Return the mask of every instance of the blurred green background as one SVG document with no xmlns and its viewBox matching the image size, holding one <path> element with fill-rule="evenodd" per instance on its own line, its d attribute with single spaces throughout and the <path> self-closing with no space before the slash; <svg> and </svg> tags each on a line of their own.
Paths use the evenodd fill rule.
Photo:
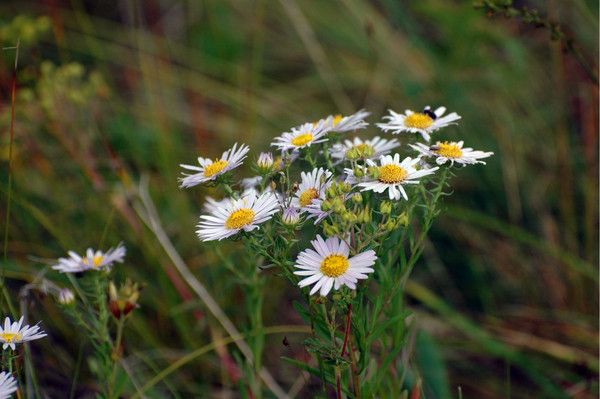
<svg viewBox="0 0 600 399">
<path fill-rule="evenodd" d="M 466 141 L 467 146 L 496 153 L 486 166 L 465 167 L 453 181 L 454 193 L 445 202 L 406 294 L 419 319 L 420 333 L 410 347 L 428 398 L 505 398 L 561 397 L 596 398 L 598 393 L 598 1 L 517 1 L 515 8 L 537 9 L 542 19 L 558 23 L 563 35 L 552 41 L 551 29 L 466 1 L 322 0 L 90 1 L 45 0 L 40 2 L 4 1 L 0 4 L 0 42 L 3 47 L 19 46 L 12 167 L 11 209 L 5 266 L 8 287 L 15 298 L 51 334 L 33 348 L 40 386 L 52 397 L 62 397 L 76 378 L 75 398 L 92 394 L 95 383 L 85 362 L 89 347 L 51 299 L 35 290 L 18 298 L 21 288 L 42 276 L 63 285 L 63 277 L 47 271 L 47 264 L 70 249 L 80 251 L 99 244 L 105 231 L 104 247 L 124 241 L 128 248 L 127 263 L 114 271 L 144 283 L 140 309 L 134 314 L 125 338 L 126 361 L 134 378 L 142 384 L 180 357 L 225 335 L 180 276 L 152 233 L 138 220 L 129 191 L 145 174 L 167 234 L 196 276 L 203 281 L 239 328 L 248 323 L 243 304 L 245 294 L 221 262 L 242 254 L 238 244 L 204 245 L 196 237 L 193 229 L 208 189 L 178 190 L 179 163 L 193 163 L 198 155 L 215 157 L 237 141 L 250 144 L 255 157 L 274 137 L 290 127 L 334 113 L 349 114 L 363 107 L 374 113 L 368 121 L 377 122 L 387 111 L 443 105 L 463 116 L 460 126 L 443 131 L 441 138 Z M 221 346 L 174 372 L 154 388 L 149 397 L 239 397 L 234 348 Z M 3 49 L 0 68 L 0 214 L 4 231 L 9 188 L 8 175 L 11 84 L 16 51 Z M 301 344 L 304 334 L 277 335 L 267 343 L 265 364 L 285 389 L 297 382 L 299 371 L 281 361 L 280 356 L 307 359 Z M 269 280 L 264 325 L 302 324 L 290 304 L 299 293 L 274 276 Z M 319 382 L 301 379 L 299 397 L 309 397 Z M 495 1 L 499 11 L 511 1 Z M 72 375 L 82 361 L 80 375 Z"/>
</svg>

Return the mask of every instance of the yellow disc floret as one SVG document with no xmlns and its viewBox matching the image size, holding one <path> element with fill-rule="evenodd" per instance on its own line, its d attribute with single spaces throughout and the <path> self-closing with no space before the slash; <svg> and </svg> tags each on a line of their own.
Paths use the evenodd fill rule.
<svg viewBox="0 0 600 399">
<path fill-rule="evenodd" d="M 299 147 L 303 146 L 313 141 L 313 135 L 310 133 L 304 133 L 294 137 L 291 141 L 291 142 L 294 146 Z"/>
<path fill-rule="evenodd" d="M 386 164 L 378 168 L 378 181 L 389 184 L 399 183 L 403 181 L 408 175 L 407 171 L 403 168 L 397 165 L 393 164 Z"/>
<path fill-rule="evenodd" d="M 302 207 L 305 207 L 311 204 L 314 199 L 318 198 L 318 193 L 316 189 L 314 188 L 309 188 L 301 193 L 299 196 L 299 202 Z"/>
<path fill-rule="evenodd" d="M 325 276 L 330 277 L 338 277 L 344 274 L 349 267 L 349 261 L 344 255 L 333 254 L 326 257 L 321 263 L 320 270 Z"/>
<path fill-rule="evenodd" d="M 211 164 L 206 166 L 204 170 L 204 176 L 207 177 L 211 177 L 217 174 L 223 170 L 228 164 L 229 162 L 225 160 L 221 159 L 220 160 L 216 160 L 212 163 Z"/>
<path fill-rule="evenodd" d="M 334 127 L 343 119 L 342 115 L 338 114 L 333 117 L 333 121 L 332 122 Z"/>
<path fill-rule="evenodd" d="M 438 143 L 435 147 L 434 151 L 439 155 L 448 158 L 461 158 L 462 154 L 462 150 L 456 143 L 442 142 L 443 143 Z"/>
<path fill-rule="evenodd" d="M 9 343 L 20 341 L 22 337 L 20 333 L 6 332 L 0 333 L 0 339 L 2 342 Z"/>
<path fill-rule="evenodd" d="M 255 216 L 255 212 L 251 209 L 247 208 L 241 208 L 231 213 L 227 219 L 224 226 L 228 229 L 239 229 L 249 224 L 253 221 Z"/>
<path fill-rule="evenodd" d="M 404 125 L 410 128 L 425 129 L 429 127 L 433 124 L 434 120 L 430 116 L 423 113 L 413 113 L 405 117 L 404 121 Z"/>
</svg>

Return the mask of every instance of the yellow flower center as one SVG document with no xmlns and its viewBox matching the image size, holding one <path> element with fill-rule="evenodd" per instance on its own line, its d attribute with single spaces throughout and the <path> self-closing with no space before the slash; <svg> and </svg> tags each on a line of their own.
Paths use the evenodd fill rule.
<svg viewBox="0 0 600 399">
<path fill-rule="evenodd" d="M 97 268 L 98 267 L 99 267 L 103 260 L 103 256 L 101 255 L 97 255 L 92 258 L 92 266 Z M 83 264 L 88 265 L 88 260 L 87 258 L 83 258 L 82 261 Z"/>
<path fill-rule="evenodd" d="M 255 212 L 251 209 L 247 208 L 242 208 L 237 210 L 230 214 L 225 223 L 225 227 L 228 229 L 239 229 L 249 224 L 253 221 L 255 216 Z"/>
<path fill-rule="evenodd" d="M 439 155 L 448 158 L 460 158 L 462 155 L 462 151 L 457 144 L 446 142 L 438 143 L 435 147 L 437 148 L 433 151 Z"/>
<path fill-rule="evenodd" d="M 338 114 L 336 115 L 334 115 L 333 120 L 332 122 L 334 127 L 343 119 L 342 115 Z"/>
<path fill-rule="evenodd" d="M 326 257 L 322 262 L 320 267 L 320 271 L 326 276 L 331 277 L 338 277 L 345 273 L 349 266 L 349 262 L 347 258 L 342 255 L 333 254 Z"/>
<path fill-rule="evenodd" d="M 294 146 L 299 147 L 303 146 L 309 143 L 313 140 L 313 135 L 310 133 L 305 133 L 297 136 L 292 139 L 291 142 Z"/>
<path fill-rule="evenodd" d="M 404 122 L 405 126 L 412 128 L 425 129 L 429 127 L 433 124 L 434 120 L 430 116 L 423 113 L 413 113 L 405 117 Z"/>
<path fill-rule="evenodd" d="M 318 198 L 318 193 L 316 189 L 314 188 L 309 188 L 300 194 L 299 198 L 299 202 L 302 207 L 305 207 L 311 204 L 314 199 Z"/>
<path fill-rule="evenodd" d="M 399 166 L 394 164 L 389 164 L 378 167 L 378 178 L 380 182 L 391 184 L 394 183 L 398 183 L 402 181 L 406 178 L 408 174 L 406 170 Z"/>
<path fill-rule="evenodd" d="M 228 165 L 228 161 L 220 159 L 221 160 L 216 160 L 211 164 L 206 166 L 204 170 L 204 176 L 207 177 L 211 177 L 220 172 Z"/>
<path fill-rule="evenodd" d="M 20 333 L 4 332 L 0 334 L 0 340 L 7 343 L 11 343 L 19 341 L 22 337 Z"/>
</svg>

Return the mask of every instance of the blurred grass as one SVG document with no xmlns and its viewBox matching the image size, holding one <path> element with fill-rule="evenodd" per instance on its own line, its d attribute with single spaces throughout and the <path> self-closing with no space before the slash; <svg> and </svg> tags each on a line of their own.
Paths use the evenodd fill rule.
<svg viewBox="0 0 600 399">
<path fill-rule="evenodd" d="M 44 267 L 37 258 L 54 259 L 69 249 L 79 250 L 96 245 L 108 225 L 107 246 L 125 240 L 129 250 L 126 265 L 115 272 L 147 284 L 126 338 L 129 369 L 142 385 L 170 364 L 199 348 L 218 342 L 223 333 L 180 278 L 163 251 L 131 209 L 129 189 L 146 173 L 166 231 L 192 270 L 213 292 L 230 317 L 240 326 L 247 322 L 242 304 L 244 296 L 213 245 L 201 245 L 193 233 L 205 190 L 181 191 L 177 188 L 178 163 L 193 161 L 198 154 L 216 155 L 236 141 L 248 142 L 256 153 L 281 131 L 306 120 L 365 107 L 379 120 L 387 107 L 400 110 L 442 103 L 463 116 L 460 127 L 443 132 L 444 139 L 464 139 L 469 146 L 496 152 L 486 167 L 464 168 L 453 183 L 455 191 L 430 237 L 431 241 L 409 292 L 423 332 L 415 344 L 427 397 L 456 397 L 459 385 L 465 397 L 595 397 L 598 389 L 596 356 L 598 352 L 598 90 L 575 61 L 544 33 L 515 19 L 489 18 L 469 3 L 433 0 L 405 3 L 393 1 L 212 1 L 196 2 L 20 2 L 0 3 L 0 23 L 5 27 L 16 15 L 48 16 L 48 29 L 38 20 L 41 33 L 19 34 L 22 39 L 15 134 L 14 177 L 6 285 L 15 294 Z M 33 347 L 41 386 L 53 396 L 70 384 L 81 340 L 48 297 L 30 297 L 31 311 L 52 334 L 45 344 Z M 215 395 L 239 387 L 227 371 L 233 354 L 223 347 L 174 372 L 153 389 L 151 397 Z M 575 0 L 568 2 L 523 2 L 560 21 L 589 61 L 598 60 L 598 3 Z M 273 275 L 265 302 L 265 326 L 301 323 L 290 305 L 296 294 Z M 285 388 L 293 384 L 299 372 L 278 357 L 303 357 L 300 338 L 289 336 L 290 346 L 279 345 L 283 337 L 269 341 L 265 362 Z M 3 50 L 0 72 L 2 111 L 0 206 L 6 210 L 8 85 L 14 53 Z M 86 395 L 94 385 L 85 366 L 76 396 Z M 235 258 L 241 251 L 234 242 L 222 245 L 222 254 Z M 3 47 L 14 45 L 14 33 L 0 30 Z M 309 380 L 303 395 L 315 388 Z"/>
</svg>

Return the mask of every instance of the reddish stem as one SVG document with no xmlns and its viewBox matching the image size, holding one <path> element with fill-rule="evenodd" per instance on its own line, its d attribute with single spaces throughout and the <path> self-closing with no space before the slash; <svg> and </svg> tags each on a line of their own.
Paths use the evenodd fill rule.
<svg viewBox="0 0 600 399">
<path fill-rule="evenodd" d="M 348 342 L 351 325 L 352 304 L 350 303 L 348 306 L 345 335 L 341 353 L 342 358 L 345 354 Z"/>
<path fill-rule="evenodd" d="M 342 399 L 341 388 L 341 379 L 339 373 L 336 374 L 337 393 L 337 399 Z"/>
</svg>

